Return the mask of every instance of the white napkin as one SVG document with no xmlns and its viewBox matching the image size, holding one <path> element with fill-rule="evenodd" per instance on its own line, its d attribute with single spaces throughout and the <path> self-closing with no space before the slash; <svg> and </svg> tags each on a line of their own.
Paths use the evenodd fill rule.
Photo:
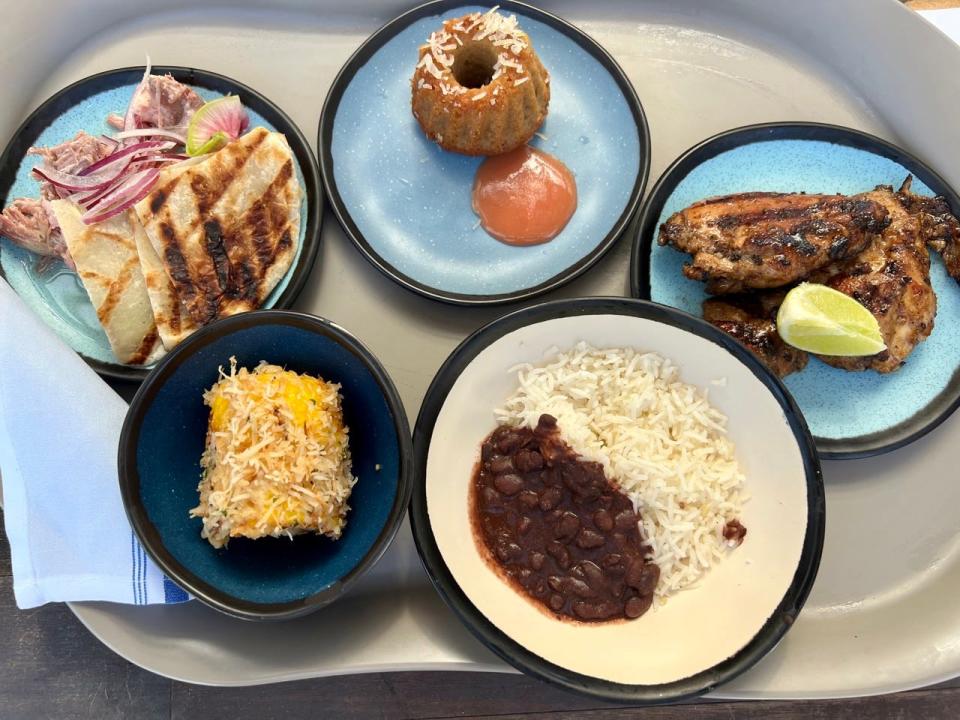
<svg viewBox="0 0 960 720">
<path fill-rule="evenodd" d="M 135 604 L 170 603 L 188 600 L 186 593 L 172 582 L 150 561 L 129 526 L 121 501 L 117 471 L 117 445 L 127 405 L 95 372 L 22 302 L 5 281 L 0 278 L 0 456 L 6 533 L 11 547 L 15 597 L 19 608 L 30 608 L 50 602 L 96 600 Z"/>
</svg>

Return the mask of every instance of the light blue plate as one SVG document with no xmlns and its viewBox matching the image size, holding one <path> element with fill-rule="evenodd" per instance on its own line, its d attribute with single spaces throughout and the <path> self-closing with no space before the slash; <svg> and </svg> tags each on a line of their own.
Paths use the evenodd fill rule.
<svg viewBox="0 0 960 720">
<path fill-rule="evenodd" d="M 526 247 L 509 246 L 492 238 L 481 228 L 471 206 L 471 186 L 481 159 L 444 151 L 425 136 L 411 113 L 411 80 L 420 47 L 443 20 L 490 8 L 443 1 L 422 6 L 399 17 L 370 38 L 346 64 L 328 94 L 320 125 L 321 170 L 330 200 L 348 235 L 375 266 L 402 285 L 435 299 L 466 304 L 501 302 L 539 294 L 568 281 L 591 266 L 619 237 L 640 200 L 649 168 L 648 134 L 643 110 L 628 80 L 607 53 L 579 30 L 548 14 L 519 3 L 500 3 L 500 13 L 516 15 L 551 77 L 551 96 L 548 117 L 532 144 L 558 157 L 575 173 L 579 196 L 578 210 L 563 231 L 549 243 Z"/>
<path fill-rule="evenodd" d="M 922 195 L 944 195 L 955 210 L 960 210 L 956 194 L 935 173 L 909 154 L 872 136 L 844 128 L 802 123 L 755 126 L 726 133 L 694 148 L 678 160 L 660 179 L 643 211 L 631 269 L 633 294 L 701 316 L 701 303 L 706 297 L 703 284 L 683 277 L 681 270 L 689 255 L 655 244 L 659 226 L 672 214 L 700 199 L 724 194 L 751 191 L 813 192 L 855 194 L 882 184 L 898 187 L 910 173 L 915 177 L 911 190 Z M 960 398 L 960 286 L 948 276 L 939 255 L 932 253 L 931 279 L 938 301 L 936 324 L 931 336 L 915 348 L 902 368 L 884 376 L 873 371 L 850 372 L 828 366 L 812 356 L 805 370 L 790 375 L 783 381 L 799 404 L 824 456 L 845 457 L 871 455 L 901 446 L 930 430 L 955 409 Z"/>
<path fill-rule="evenodd" d="M 49 146 L 71 139 L 80 129 L 95 135 L 116 132 L 104 122 L 109 112 L 124 112 L 144 69 L 133 68 L 107 72 L 79 81 L 49 99 L 36 110 L 13 137 L 0 163 L 0 195 L 5 205 L 17 197 L 37 197 L 40 188 L 31 175 L 32 168 L 43 161 L 38 157 L 24 155 L 31 145 Z M 9 240 L 0 237 L 0 273 L 27 304 L 66 342 L 103 374 L 120 377 L 142 378 L 147 368 L 118 364 L 79 277 L 58 261 L 39 273 L 37 256 L 12 244 Z M 154 68 L 157 74 L 169 72 L 192 87 L 207 101 L 230 93 L 239 95 L 250 116 L 251 127 L 260 126 L 285 133 L 295 155 L 297 176 L 305 192 L 297 254 L 290 269 L 265 302 L 264 307 L 289 307 L 301 287 L 318 249 L 322 198 L 318 190 L 316 161 L 302 135 L 285 115 L 262 96 L 236 82 L 218 75 L 189 68 Z"/>
</svg>

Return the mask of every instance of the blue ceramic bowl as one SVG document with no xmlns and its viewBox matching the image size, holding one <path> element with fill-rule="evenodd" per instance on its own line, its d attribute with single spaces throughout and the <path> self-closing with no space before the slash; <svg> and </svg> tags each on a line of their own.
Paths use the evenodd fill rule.
<svg viewBox="0 0 960 720">
<path fill-rule="evenodd" d="M 287 619 L 311 612 L 335 600 L 383 554 L 399 527 L 411 493 L 411 439 L 405 412 L 392 381 L 375 357 L 344 329 L 317 317 L 286 311 L 258 311 L 222 319 L 196 332 L 168 355 L 148 377 L 131 403 L 121 435 L 118 456 L 121 493 L 129 519 L 147 553 L 173 581 L 204 602 L 221 611 L 245 619 Z M 199 461 L 204 448 L 209 412 L 202 400 L 203 392 L 217 380 L 219 366 L 227 365 L 232 355 L 240 367 L 253 368 L 262 360 L 339 383 L 357 483 L 352 491 L 347 526 L 339 541 L 313 535 L 253 540 L 232 539 L 227 548 L 217 550 L 200 536 L 202 523 L 188 514 L 198 503 Z"/>
</svg>

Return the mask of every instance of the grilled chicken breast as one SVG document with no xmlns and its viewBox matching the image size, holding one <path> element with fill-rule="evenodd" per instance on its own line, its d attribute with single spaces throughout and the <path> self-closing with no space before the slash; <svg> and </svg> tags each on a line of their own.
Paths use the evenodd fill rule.
<svg viewBox="0 0 960 720">
<path fill-rule="evenodd" d="M 185 163 L 163 171 L 152 191 L 135 206 L 147 236 L 170 281 L 174 293 L 193 326 L 202 326 L 217 318 L 258 308 L 290 267 L 296 253 L 300 223 L 301 190 L 295 172 L 292 153 L 284 135 L 257 128 L 198 163 Z M 171 328 L 170 338 L 174 338 L 177 329 Z"/>
<path fill-rule="evenodd" d="M 809 358 L 808 353 L 786 344 L 778 334 L 775 322 L 776 314 L 785 294 L 780 291 L 770 291 L 749 295 L 733 295 L 707 299 L 702 306 L 704 319 L 721 329 L 739 341 L 755 354 L 777 375 L 782 378 L 805 367 Z"/>
<path fill-rule="evenodd" d="M 925 205 L 910 194 L 908 183 L 896 194 L 890 186 L 881 186 L 864 195 L 886 208 L 891 221 L 887 229 L 866 249 L 855 258 L 831 265 L 810 276 L 809 281 L 825 284 L 852 297 L 869 309 L 877 319 L 887 349 L 877 355 L 865 357 L 844 357 L 820 356 L 823 361 L 833 366 L 849 370 L 873 369 L 881 373 L 889 373 L 899 368 L 915 347 L 929 335 L 933 328 L 936 311 L 936 296 L 930 283 L 930 260 L 921 209 Z"/>
<path fill-rule="evenodd" d="M 698 202 L 674 214 L 661 226 L 658 242 L 692 255 L 692 262 L 684 266 L 683 271 L 688 278 L 707 282 L 708 293 L 720 294 L 790 285 L 829 263 L 854 256 L 868 246 L 889 222 L 886 207 L 866 196 L 817 195 L 751 192 L 717 197 Z"/>
</svg>

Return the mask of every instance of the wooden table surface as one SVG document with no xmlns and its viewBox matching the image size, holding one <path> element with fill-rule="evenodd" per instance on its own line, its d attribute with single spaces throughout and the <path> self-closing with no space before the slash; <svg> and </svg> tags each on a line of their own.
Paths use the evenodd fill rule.
<svg viewBox="0 0 960 720">
<path fill-rule="evenodd" d="M 269 720 L 380 718 L 386 720 L 460 718 L 495 718 L 502 720 L 535 716 L 541 720 L 620 720 L 624 718 L 706 720 L 712 718 L 742 720 L 915 718 L 955 720 L 960 717 L 960 678 L 937 686 L 886 696 L 842 700 L 795 702 L 707 702 L 643 709 L 610 705 L 574 696 L 520 675 L 452 672 L 374 674 L 313 680 L 250 688 L 214 688 L 193 686 L 159 677 L 130 664 L 99 643 L 64 605 L 52 605 L 20 612 L 14 603 L 8 542 L 0 535 L 0 720 L 87 719 L 185 720 L 192 719 Z M 906 4 L 915 9 L 960 8 L 960 0 L 908 0 Z"/>
</svg>

